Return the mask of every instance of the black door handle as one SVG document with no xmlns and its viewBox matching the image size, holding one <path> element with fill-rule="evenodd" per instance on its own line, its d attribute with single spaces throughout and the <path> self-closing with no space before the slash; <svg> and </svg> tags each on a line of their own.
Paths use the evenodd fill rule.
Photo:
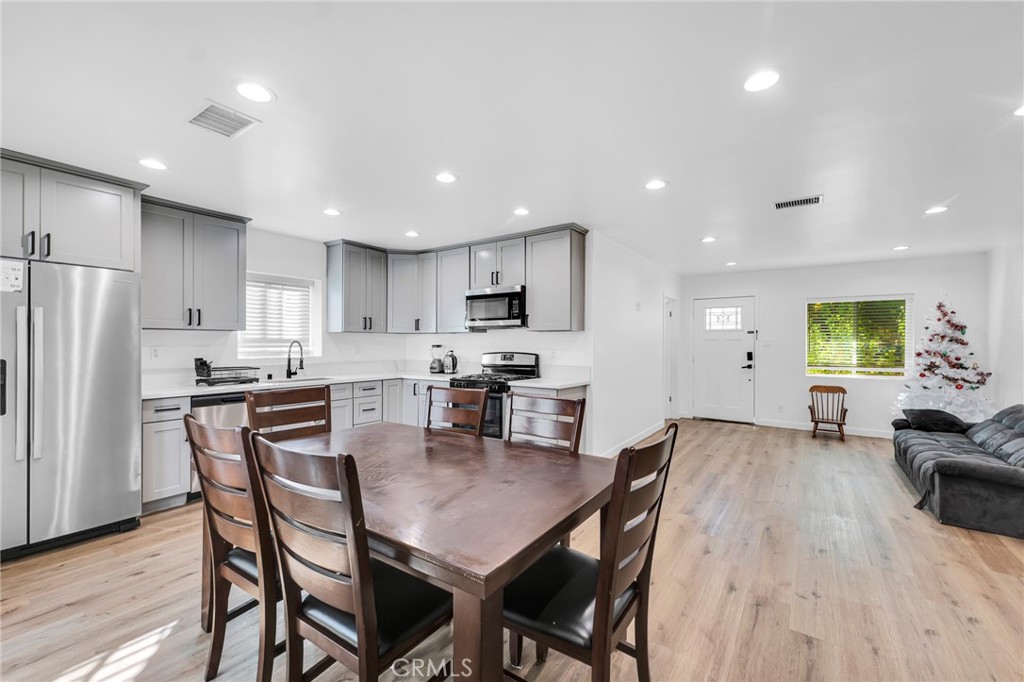
<svg viewBox="0 0 1024 682">
<path fill-rule="evenodd" d="M 369 320 L 369 330 L 372 330 L 372 316 L 368 318 Z"/>
<path fill-rule="evenodd" d="M 495 283 L 496 285 L 500 285 L 500 271 L 495 271 Z"/>
<path fill-rule="evenodd" d="M 0 416 L 6 415 L 7 409 L 7 361 L 0 358 Z"/>
<path fill-rule="evenodd" d="M 36 230 L 29 231 L 28 238 L 29 243 L 27 256 L 31 256 L 35 255 L 36 249 Z"/>
<path fill-rule="evenodd" d="M 197 315 L 197 319 L 196 326 L 201 326 L 201 309 L 197 308 L 196 311 Z"/>
<path fill-rule="evenodd" d="M 192 326 L 193 322 L 193 314 L 191 306 L 187 309 L 188 313 L 188 319 L 187 326 Z"/>
<path fill-rule="evenodd" d="M 750 364 L 746 364 L 748 365 L 741 366 L 741 369 L 752 369 L 754 365 Z"/>
<path fill-rule="evenodd" d="M 420 318 L 416 318 L 414 321 L 414 330 L 416 331 L 420 331 Z"/>
<path fill-rule="evenodd" d="M 43 252 L 42 257 L 49 257 L 51 253 L 51 233 L 46 233 L 42 239 L 42 248 Z"/>
</svg>

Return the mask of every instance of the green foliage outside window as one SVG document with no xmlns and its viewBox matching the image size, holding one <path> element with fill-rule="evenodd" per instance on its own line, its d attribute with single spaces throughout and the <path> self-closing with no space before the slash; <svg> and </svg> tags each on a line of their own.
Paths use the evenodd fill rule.
<svg viewBox="0 0 1024 682">
<path fill-rule="evenodd" d="M 807 304 L 807 375 L 904 376 L 906 364 L 906 345 L 907 301 L 903 299 L 885 300 L 814 302 Z"/>
</svg>

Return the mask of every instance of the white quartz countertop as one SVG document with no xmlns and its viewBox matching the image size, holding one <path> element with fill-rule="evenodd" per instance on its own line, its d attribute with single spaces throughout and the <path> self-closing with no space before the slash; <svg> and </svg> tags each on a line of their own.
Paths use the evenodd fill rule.
<svg viewBox="0 0 1024 682">
<path fill-rule="evenodd" d="M 331 384 L 341 384 L 392 379 L 406 379 L 416 381 L 444 383 L 463 373 L 449 375 L 404 370 L 385 373 L 336 374 L 311 376 L 307 378 L 301 376 L 288 380 L 263 381 L 250 384 L 229 384 L 214 386 L 179 384 L 148 385 L 144 377 L 141 396 L 143 400 L 221 394 Z M 531 389 L 563 390 L 590 385 L 589 379 L 583 378 L 542 378 L 517 381 L 512 385 L 517 389 Z"/>
</svg>

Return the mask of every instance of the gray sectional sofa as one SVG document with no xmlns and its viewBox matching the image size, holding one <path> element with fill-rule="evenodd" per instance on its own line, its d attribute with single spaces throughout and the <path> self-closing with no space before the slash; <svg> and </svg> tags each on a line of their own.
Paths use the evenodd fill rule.
<svg viewBox="0 0 1024 682">
<path fill-rule="evenodd" d="M 1024 405 L 1016 405 L 1002 410 L 990 419 L 968 427 L 964 433 L 916 430 L 906 419 L 893 421 L 895 460 L 922 497 L 917 507 L 926 508 L 942 523 L 1020 538 L 1024 538 Z"/>
</svg>

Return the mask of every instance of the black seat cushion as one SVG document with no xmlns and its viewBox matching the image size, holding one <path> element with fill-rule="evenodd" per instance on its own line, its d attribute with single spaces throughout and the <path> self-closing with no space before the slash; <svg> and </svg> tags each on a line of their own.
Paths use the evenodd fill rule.
<svg viewBox="0 0 1024 682">
<path fill-rule="evenodd" d="M 434 623 L 452 617 L 452 599 L 451 594 L 379 561 L 371 560 L 378 630 L 378 656 L 384 656 L 395 647 Z M 335 608 L 311 596 L 307 596 L 303 601 L 303 613 L 306 618 L 333 633 L 355 654 L 358 649 L 358 637 L 354 615 Z"/>
<path fill-rule="evenodd" d="M 592 643 L 599 560 L 558 544 L 504 589 L 504 617 L 509 624 L 548 635 L 581 647 L 590 648 Z M 615 622 L 619 619 L 636 592 L 635 586 L 631 585 L 615 602 L 613 612 Z"/>
<path fill-rule="evenodd" d="M 229 565 L 237 571 L 248 578 L 254 583 L 259 583 L 256 555 L 254 553 L 238 547 L 236 547 L 228 552 L 225 563 Z"/>
<path fill-rule="evenodd" d="M 912 429 L 920 431 L 952 433 L 965 433 L 971 426 L 964 422 L 957 416 L 943 410 L 931 409 L 904 409 L 903 412 Z"/>
</svg>

